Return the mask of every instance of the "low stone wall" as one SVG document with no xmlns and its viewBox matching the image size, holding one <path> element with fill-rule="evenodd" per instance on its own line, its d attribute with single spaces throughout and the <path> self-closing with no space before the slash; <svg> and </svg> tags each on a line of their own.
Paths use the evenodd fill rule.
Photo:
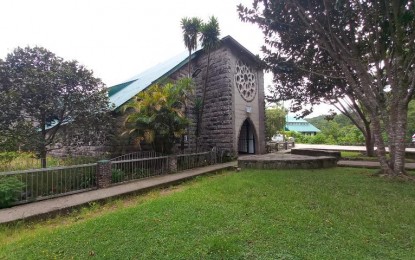
<svg viewBox="0 0 415 260">
<path fill-rule="evenodd" d="M 286 155 L 276 155 L 268 154 L 266 155 L 252 156 L 248 156 L 242 157 L 238 159 L 238 167 L 242 169 L 244 168 L 263 169 L 312 169 L 327 168 L 336 167 L 338 161 L 336 157 L 324 156 L 316 157 L 285 154 Z"/>
<path fill-rule="evenodd" d="M 102 155 L 108 154 L 112 147 L 108 146 L 73 146 L 75 147 L 62 146 L 61 148 L 57 149 L 53 149 L 47 154 L 58 157 L 79 156 L 84 156 L 99 157 Z"/>
<path fill-rule="evenodd" d="M 341 157 L 341 152 L 337 151 L 322 150 L 312 149 L 291 149 L 291 154 L 299 155 L 312 156 L 328 156 L 337 158 L 338 161 Z"/>
<path fill-rule="evenodd" d="M 292 141 L 288 142 L 277 142 L 269 141 L 271 142 L 267 142 L 266 147 L 267 153 L 271 153 L 276 152 L 283 150 L 293 149 L 295 146 L 295 142 Z"/>
</svg>

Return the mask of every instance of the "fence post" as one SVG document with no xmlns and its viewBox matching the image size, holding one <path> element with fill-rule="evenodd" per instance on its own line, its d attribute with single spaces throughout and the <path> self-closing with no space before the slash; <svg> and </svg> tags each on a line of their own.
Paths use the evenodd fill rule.
<svg viewBox="0 0 415 260">
<path fill-rule="evenodd" d="M 168 158 L 168 172 L 171 173 L 176 173 L 177 171 L 177 156 L 175 155 L 170 155 Z"/>
<path fill-rule="evenodd" d="M 105 188 L 111 185 L 111 161 L 107 160 L 102 160 L 97 162 L 97 170 L 96 174 L 97 184 L 97 188 Z"/>
</svg>

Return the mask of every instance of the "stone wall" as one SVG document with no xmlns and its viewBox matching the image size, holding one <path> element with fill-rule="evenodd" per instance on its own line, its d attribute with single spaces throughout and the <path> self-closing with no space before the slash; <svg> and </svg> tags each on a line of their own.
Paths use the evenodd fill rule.
<svg viewBox="0 0 415 260">
<path fill-rule="evenodd" d="M 337 158 L 329 156 L 322 156 L 318 157 L 294 155 L 286 154 L 281 154 L 277 156 L 274 154 L 268 154 L 266 155 L 261 155 L 261 158 L 255 155 L 238 158 L 238 167 L 242 169 L 246 168 L 257 169 L 315 169 L 337 167 Z"/>
<path fill-rule="evenodd" d="M 265 153 L 265 125 L 264 114 L 265 104 L 264 93 L 263 72 L 251 58 L 242 56 L 243 54 L 237 52 L 223 43 L 222 47 L 211 53 L 210 68 L 206 93 L 205 104 L 199 141 L 199 150 L 211 149 L 213 147 L 230 151 L 233 155 L 237 155 L 238 151 L 238 140 L 241 127 L 247 117 L 254 125 L 255 131 L 256 146 L 255 149 L 256 153 Z M 235 77 L 237 65 L 239 61 L 243 61 L 252 70 L 255 75 L 257 83 L 255 97 L 251 100 L 247 101 L 242 98 L 236 87 Z M 194 99 L 202 96 L 202 91 L 206 75 L 207 57 L 206 53 L 203 53 L 192 60 L 192 72 L 201 69 L 201 71 L 193 80 L 196 88 Z M 192 123 L 188 130 L 189 136 L 189 141 L 187 146 L 187 150 L 195 150 L 195 137 L 196 121 L 194 107 L 194 103 L 187 109 L 187 117 L 191 119 Z M 188 67 L 187 64 L 184 65 L 170 77 L 175 80 L 188 75 Z M 252 108 L 252 112 L 248 115 L 245 108 L 248 106 Z"/>
<path fill-rule="evenodd" d="M 213 53 L 211 59 L 211 63 L 208 82 L 207 86 L 205 106 L 202 123 L 202 130 L 201 135 L 202 143 L 208 146 L 208 147 L 213 146 L 224 149 L 233 150 L 233 125 L 232 110 L 231 71 L 229 59 L 229 53 L 226 48 L 222 48 Z M 205 65 L 207 62 L 207 58 L 205 55 L 202 60 Z M 206 73 L 203 73 L 202 80 L 205 80 Z"/>
<path fill-rule="evenodd" d="M 244 96 L 238 88 L 237 78 L 232 77 L 233 92 L 234 100 L 234 131 L 236 135 L 234 139 L 234 146 L 238 148 L 238 143 L 240 130 L 244 121 L 248 119 L 255 127 L 255 153 L 262 154 L 266 152 L 265 147 L 265 120 L 264 116 L 265 112 L 264 81 L 262 69 L 252 61 L 243 56 L 238 56 L 234 54 L 231 59 L 234 76 L 237 72 L 237 66 L 249 69 L 251 74 L 255 77 L 255 83 L 256 91 L 254 96 Z M 251 112 L 247 112 L 248 108 Z"/>
<path fill-rule="evenodd" d="M 328 156 L 335 157 L 338 161 L 341 157 L 341 152 L 339 151 L 324 150 L 314 149 L 300 149 L 296 148 L 298 149 L 291 149 L 291 153 L 294 154 L 298 155 L 315 156 Z"/>
<path fill-rule="evenodd" d="M 225 48 L 221 48 L 211 53 L 210 67 L 206 91 L 204 111 L 202 119 L 201 132 L 199 139 L 199 150 L 203 150 L 210 149 L 214 147 L 231 151 L 234 151 L 233 142 L 233 129 L 232 102 L 231 69 L 229 59 L 230 52 Z M 207 55 L 203 54 L 192 60 L 192 72 L 201 68 L 201 72 L 194 78 L 195 90 L 195 95 L 187 112 L 187 116 L 191 119 L 192 123 L 189 129 L 189 144 L 188 149 L 195 150 L 195 140 L 196 120 L 194 106 L 195 97 L 201 97 L 203 87 L 206 77 Z M 173 74 L 171 78 L 175 80 L 188 74 L 188 67 L 186 63 L 182 68 Z"/>
</svg>

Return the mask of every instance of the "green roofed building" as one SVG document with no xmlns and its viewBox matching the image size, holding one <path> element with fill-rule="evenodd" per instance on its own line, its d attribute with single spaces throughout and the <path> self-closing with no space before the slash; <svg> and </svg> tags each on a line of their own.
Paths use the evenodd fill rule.
<svg viewBox="0 0 415 260">
<path fill-rule="evenodd" d="M 302 118 L 297 119 L 293 116 L 287 116 L 285 130 L 288 131 L 295 131 L 305 135 L 315 135 L 321 131 L 313 125 L 305 120 L 306 119 L 300 119 Z"/>
<path fill-rule="evenodd" d="M 263 65 L 260 59 L 230 36 L 222 38 L 219 47 L 212 52 L 210 60 L 210 70 L 207 81 L 205 106 L 199 143 L 195 141 L 194 107 L 189 107 L 187 115 L 192 122 L 189 128 L 186 144 L 187 149 L 194 150 L 196 142 L 199 150 L 211 149 L 215 147 L 228 151 L 233 154 L 243 153 L 254 154 L 265 153 L 265 101 L 263 71 Z M 166 80 L 176 80 L 188 75 L 188 51 L 183 53 L 161 63 L 127 80 L 109 88 L 108 95 L 116 114 L 119 109 L 136 95 L 153 84 Z M 207 55 L 203 49 L 199 49 L 192 54 L 191 61 L 192 74 L 196 95 L 200 96 L 207 74 Z"/>
</svg>

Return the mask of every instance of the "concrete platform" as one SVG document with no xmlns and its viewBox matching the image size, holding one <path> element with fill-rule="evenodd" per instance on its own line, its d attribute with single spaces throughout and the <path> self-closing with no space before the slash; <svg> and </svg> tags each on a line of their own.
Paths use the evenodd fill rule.
<svg viewBox="0 0 415 260">
<path fill-rule="evenodd" d="M 238 158 L 238 167 L 242 169 L 244 168 L 265 169 L 312 169 L 325 168 L 336 167 L 338 159 L 336 157 L 326 156 L 313 156 L 297 155 L 285 153 L 269 153 L 271 154 L 257 155 L 252 155 L 242 156 Z"/>
<path fill-rule="evenodd" d="M 334 151 L 350 151 L 361 152 L 365 152 L 366 150 L 365 146 L 353 146 L 333 145 L 311 144 L 298 144 L 296 143 L 294 148 L 307 149 L 329 150 Z M 405 149 L 406 153 L 413 154 L 415 154 L 415 148 L 413 147 L 408 147 Z M 388 151 L 388 148 L 385 149 Z"/>
</svg>

